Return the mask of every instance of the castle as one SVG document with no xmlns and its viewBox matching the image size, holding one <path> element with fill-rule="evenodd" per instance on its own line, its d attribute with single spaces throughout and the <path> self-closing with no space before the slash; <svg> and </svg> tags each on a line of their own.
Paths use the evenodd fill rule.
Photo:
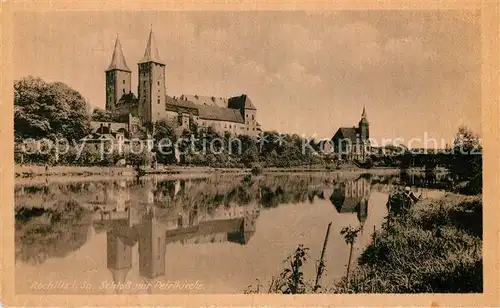
<svg viewBox="0 0 500 308">
<path fill-rule="evenodd" d="M 165 82 L 166 72 L 166 64 L 161 60 L 152 29 L 151 28 L 143 57 L 138 63 L 138 82 L 137 97 L 131 90 L 131 78 L 132 72 L 126 62 L 118 36 L 117 36 L 112 56 L 111 63 L 105 72 L 106 78 L 106 110 L 111 112 L 119 118 L 121 123 L 92 122 L 92 126 L 96 133 L 105 133 L 111 136 L 120 128 L 124 133 L 133 135 L 144 130 L 151 133 L 156 122 L 164 120 L 172 126 L 177 134 L 189 128 L 191 122 L 205 128 L 211 127 L 218 134 L 230 133 L 234 135 L 241 135 L 256 136 L 261 130 L 260 125 L 257 121 L 257 109 L 246 94 L 229 98 L 192 95 L 182 95 L 178 97 L 168 96 Z"/>
</svg>

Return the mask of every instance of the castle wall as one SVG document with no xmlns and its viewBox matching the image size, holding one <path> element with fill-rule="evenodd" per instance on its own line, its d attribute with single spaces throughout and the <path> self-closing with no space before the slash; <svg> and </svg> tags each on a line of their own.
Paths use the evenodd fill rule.
<svg viewBox="0 0 500 308">
<path fill-rule="evenodd" d="M 209 119 L 203 119 L 201 118 L 197 121 L 199 126 L 207 128 L 211 126 L 213 130 L 219 134 L 223 135 L 225 132 L 229 132 L 234 135 L 238 135 L 245 134 L 246 130 L 245 129 L 245 125 L 242 123 L 238 123 L 226 121 L 213 120 Z"/>
</svg>

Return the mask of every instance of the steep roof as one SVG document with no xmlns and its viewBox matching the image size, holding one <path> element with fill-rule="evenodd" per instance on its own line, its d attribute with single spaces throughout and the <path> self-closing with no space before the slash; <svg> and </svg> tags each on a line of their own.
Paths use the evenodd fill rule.
<svg viewBox="0 0 500 308">
<path fill-rule="evenodd" d="M 211 106 L 198 106 L 198 112 L 200 119 L 214 120 L 227 121 L 229 122 L 244 123 L 244 120 L 241 114 L 238 110 Z"/>
<path fill-rule="evenodd" d="M 228 102 L 227 98 L 221 97 L 209 96 L 189 95 L 183 94 L 180 98 L 185 100 L 190 101 L 196 104 L 203 105 L 221 107 L 226 107 L 228 106 Z"/>
<path fill-rule="evenodd" d="M 127 65 L 125 59 L 122 49 L 120 41 L 118 35 L 115 42 L 115 44 L 111 62 L 106 72 L 108 71 L 115 70 L 119 70 L 128 72 L 132 72 L 131 71 Z"/>
<path fill-rule="evenodd" d="M 358 131 L 357 128 L 353 127 L 342 127 L 338 129 L 333 138 L 334 139 L 348 139 L 354 142 L 357 140 L 357 135 Z"/>
<path fill-rule="evenodd" d="M 195 113 L 195 115 L 198 115 L 198 106 L 192 102 L 187 100 L 179 99 L 168 96 L 166 96 L 166 110 L 170 111 L 181 112 L 181 111 Z"/>
<path fill-rule="evenodd" d="M 256 110 L 255 106 L 253 104 L 250 99 L 246 94 L 242 94 L 241 96 L 233 97 L 229 98 L 228 103 L 228 107 L 234 109 L 247 109 Z"/>
<path fill-rule="evenodd" d="M 361 115 L 362 119 L 366 119 L 367 118 L 367 114 L 365 108 L 365 106 L 363 107 L 362 116 Z"/>
<path fill-rule="evenodd" d="M 154 62 L 159 64 L 163 64 L 162 60 L 160 59 L 158 50 L 154 36 L 152 29 L 151 28 L 149 35 L 148 41 L 146 46 L 144 55 L 139 64 L 143 63 Z"/>
<path fill-rule="evenodd" d="M 121 98 L 119 99 L 118 104 L 126 104 L 131 105 L 138 104 L 138 99 L 134 93 L 130 92 L 130 93 L 123 94 Z"/>
</svg>

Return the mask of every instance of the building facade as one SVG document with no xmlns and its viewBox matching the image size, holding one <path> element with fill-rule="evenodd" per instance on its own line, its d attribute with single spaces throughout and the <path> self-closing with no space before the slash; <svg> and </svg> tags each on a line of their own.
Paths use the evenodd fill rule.
<svg viewBox="0 0 500 308">
<path fill-rule="evenodd" d="M 138 82 L 137 97 L 131 90 L 131 78 L 132 72 L 126 62 L 119 38 L 116 38 L 111 63 L 106 71 L 106 110 L 109 111 L 127 121 L 127 117 L 140 122 L 141 126 L 151 132 L 156 122 L 164 120 L 168 122 L 178 134 L 189 128 L 191 124 L 195 124 L 199 127 L 210 128 L 220 134 L 230 133 L 234 135 L 243 135 L 256 136 L 262 130 L 257 120 L 257 110 L 249 97 L 245 94 L 227 99 L 222 97 L 192 95 L 168 96 L 166 88 L 166 65 L 161 59 L 152 29 L 150 30 L 143 58 L 138 63 Z"/>
</svg>

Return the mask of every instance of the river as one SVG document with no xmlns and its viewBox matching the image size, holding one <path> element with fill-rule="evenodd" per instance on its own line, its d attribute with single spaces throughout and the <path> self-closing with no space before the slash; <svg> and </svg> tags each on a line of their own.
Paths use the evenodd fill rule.
<svg viewBox="0 0 500 308">
<path fill-rule="evenodd" d="M 307 280 L 313 280 L 328 224 L 332 224 L 325 256 L 326 272 L 323 276 L 323 281 L 331 281 L 345 275 L 350 249 L 339 232 L 344 226 L 363 227 L 353 249 L 353 263 L 370 241 L 373 230 L 380 228 L 387 211 L 386 203 L 396 177 L 369 175 L 342 176 L 337 174 L 296 174 L 292 175 L 268 175 L 255 177 L 228 175 L 212 175 L 196 179 L 172 179 L 168 177 L 112 178 L 91 181 L 83 179 L 69 182 L 53 180 L 40 184 L 18 184 L 15 188 L 16 218 L 15 246 L 16 256 L 15 281 L 16 293 L 31 294 L 122 294 L 243 293 L 250 284 L 266 283 L 283 270 L 285 258 L 301 244 L 309 248 L 309 260 L 304 266 L 304 274 Z M 434 190 L 421 190 L 430 196 L 441 193 Z"/>
</svg>

